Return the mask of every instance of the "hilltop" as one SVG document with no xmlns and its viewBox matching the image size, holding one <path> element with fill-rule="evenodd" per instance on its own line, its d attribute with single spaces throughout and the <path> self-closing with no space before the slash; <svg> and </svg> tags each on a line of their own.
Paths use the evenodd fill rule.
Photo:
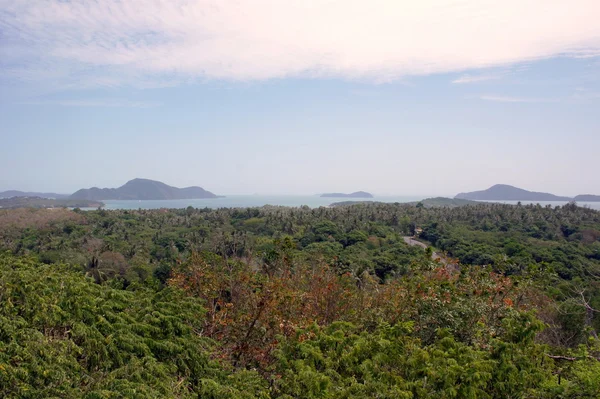
<svg viewBox="0 0 600 399">
<path fill-rule="evenodd" d="M 321 197 L 338 198 L 373 198 L 373 195 L 367 192 L 363 191 L 359 191 L 348 194 L 346 193 L 325 193 L 321 195 Z"/>
<path fill-rule="evenodd" d="M 79 190 L 70 196 L 70 199 L 103 200 L 159 200 L 192 199 L 218 198 L 218 196 L 200 187 L 195 186 L 183 188 L 173 187 L 161 182 L 147 179 L 137 178 L 129 181 L 119 188 L 102 188 L 93 187 L 89 189 L 83 189 Z"/>
</svg>

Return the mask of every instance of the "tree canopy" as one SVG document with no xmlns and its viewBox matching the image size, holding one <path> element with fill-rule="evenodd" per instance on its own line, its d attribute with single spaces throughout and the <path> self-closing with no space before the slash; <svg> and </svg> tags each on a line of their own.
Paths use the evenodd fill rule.
<svg viewBox="0 0 600 399">
<path fill-rule="evenodd" d="M 8 398 L 198 398 L 496 398 L 519 397 L 554 398 L 597 398 L 600 391 L 600 345 L 596 334 L 600 325 L 600 213 L 571 204 L 560 208 L 488 204 L 443 208 L 374 203 L 318 209 L 273 207 L 213 210 L 201 209 L 120 211 L 0 210 L 0 338 L 0 396 Z M 425 246 L 409 245 L 408 234 Z"/>
</svg>

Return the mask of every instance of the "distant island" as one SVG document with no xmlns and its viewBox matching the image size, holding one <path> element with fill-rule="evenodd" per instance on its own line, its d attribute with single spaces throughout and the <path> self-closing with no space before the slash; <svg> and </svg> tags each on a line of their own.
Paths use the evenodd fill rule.
<svg viewBox="0 0 600 399">
<path fill-rule="evenodd" d="M 485 190 L 471 192 L 465 193 L 461 193 L 455 196 L 456 199 L 480 200 L 515 201 L 584 201 L 589 202 L 600 201 L 600 196 L 590 195 L 580 195 L 575 197 L 559 196 L 550 193 L 536 192 L 529 191 L 512 186 L 503 184 L 497 184 Z"/>
<path fill-rule="evenodd" d="M 98 200 L 165 200 L 188 199 L 197 199 L 218 198 L 220 197 L 200 187 L 195 186 L 184 188 L 179 188 L 173 187 L 161 182 L 147 179 L 137 178 L 129 181 L 119 188 L 99 188 L 95 187 L 88 189 L 82 189 L 77 191 L 68 198 L 73 199 Z"/>
<path fill-rule="evenodd" d="M 67 194 L 50 193 L 34 192 L 26 192 L 15 190 L 7 190 L 9 191 L 0 192 L 0 198 L 26 197 L 36 197 L 50 199 L 60 199 L 67 198 L 71 195 Z"/>
<path fill-rule="evenodd" d="M 373 198 L 373 195 L 367 192 L 361 191 L 357 191 L 359 192 L 354 192 L 349 194 L 345 193 L 326 193 L 321 195 L 320 197 L 337 198 Z"/>
<path fill-rule="evenodd" d="M 102 202 L 89 200 L 63 199 L 57 199 L 37 197 L 35 196 L 30 197 L 26 196 L 16 196 L 18 197 L 4 198 L 0 198 L 0 209 L 29 208 L 96 208 L 105 206 Z"/>
</svg>

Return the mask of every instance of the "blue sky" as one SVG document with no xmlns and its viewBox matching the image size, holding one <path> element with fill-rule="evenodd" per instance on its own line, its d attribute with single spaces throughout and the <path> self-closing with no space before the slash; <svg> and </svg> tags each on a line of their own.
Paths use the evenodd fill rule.
<svg viewBox="0 0 600 399">
<path fill-rule="evenodd" d="M 318 192 L 366 190 L 378 194 L 409 195 L 450 195 L 503 183 L 560 194 L 600 193 L 599 161 L 600 131 L 600 5 L 595 1 L 580 1 L 579 7 L 531 0 L 516 2 L 469 1 L 391 2 L 382 1 L 246 2 L 175 1 L 129 2 L 0 1 L 0 189 L 71 192 L 85 186 L 116 187 L 135 177 L 153 178 L 177 186 L 199 185 L 218 194 L 313 194 Z"/>
</svg>

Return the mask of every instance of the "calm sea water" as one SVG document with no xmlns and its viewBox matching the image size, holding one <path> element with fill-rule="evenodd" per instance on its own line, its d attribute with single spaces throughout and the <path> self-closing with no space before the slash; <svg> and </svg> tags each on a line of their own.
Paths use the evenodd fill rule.
<svg viewBox="0 0 600 399">
<path fill-rule="evenodd" d="M 317 196 L 302 196 L 280 195 L 265 196 L 259 195 L 231 195 L 223 198 L 205 199 L 177 200 L 144 200 L 140 201 L 130 200 L 105 200 L 105 209 L 148 209 L 171 208 L 186 208 L 189 206 L 196 208 L 232 208 L 259 207 L 268 205 L 298 207 L 304 205 L 314 208 L 322 206 L 328 206 L 334 202 L 349 201 L 375 201 L 393 203 L 395 202 L 402 203 L 418 201 L 426 198 L 422 196 L 381 196 L 369 199 L 324 198 Z M 581 202 L 577 205 L 588 207 L 592 209 L 600 210 L 600 202 Z M 539 201 L 540 205 L 562 206 L 568 202 L 552 201 Z M 489 202 L 498 202 L 516 205 L 519 201 L 486 201 Z M 520 201 L 523 205 L 535 202 Z"/>
<path fill-rule="evenodd" d="M 105 205 L 105 209 L 146 209 L 169 208 L 186 208 L 189 206 L 196 208 L 226 208 L 259 207 L 267 205 L 298 207 L 304 205 L 314 208 L 322 206 L 327 206 L 335 202 L 348 201 L 365 201 L 398 202 L 402 203 L 423 200 L 424 196 L 393 196 L 377 197 L 369 199 L 323 198 L 319 196 L 307 196 L 275 195 L 271 196 L 253 195 L 232 195 L 221 198 L 207 199 L 173 200 L 144 200 L 140 201 L 130 200 L 104 200 Z"/>
</svg>

